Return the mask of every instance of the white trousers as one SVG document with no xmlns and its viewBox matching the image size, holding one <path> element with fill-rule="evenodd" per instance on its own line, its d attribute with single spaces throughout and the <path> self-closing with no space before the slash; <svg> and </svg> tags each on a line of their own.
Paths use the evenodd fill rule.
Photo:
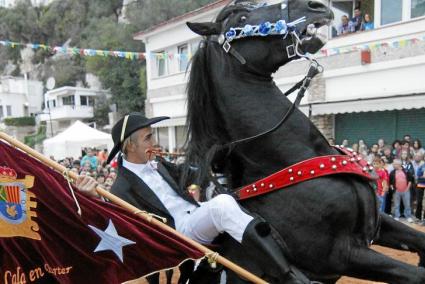
<svg viewBox="0 0 425 284">
<path fill-rule="evenodd" d="M 243 234 L 247 226 L 253 219 L 253 217 L 243 212 L 233 197 L 226 194 L 221 194 L 206 202 L 200 203 L 201 206 L 197 208 L 189 214 L 187 216 L 180 229 L 181 233 L 194 240 L 201 243 L 208 244 L 212 242 L 219 234 L 219 233 L 226 232 L 239 242 L 242 241 Z"/>
</svg>

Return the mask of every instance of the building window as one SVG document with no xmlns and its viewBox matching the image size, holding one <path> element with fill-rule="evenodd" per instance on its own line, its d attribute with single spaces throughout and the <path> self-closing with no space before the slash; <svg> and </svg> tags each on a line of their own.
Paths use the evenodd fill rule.
<svg viewBox="0 0 425 284">
<path fill-rule="evenodd" d="M 189 59 L 188 49 L 188 45 L 186 44 L 185 44 L 178 47 L 179 63 L 179 71 L 186 71 Z"/>
<path fill-rule="evenodd" d="M 88 97 L 86 96 L 80 96 L 80 101 L 82 106 L 87 106 L 88 104 Z"/>
<path fill-rule="evenodd" d="M 75 104 L 74 99 L 74 95 L 70 95 L 72 96 L 63 97 L 62 99 L 63 105 L 70 105 L 74 106 Z"/>
<path fill-rule="evenodd" d="M 56 100 L 48 100 L 47 102 L 47 106 L 48 108 L 52 108 L 56 107 Z"/>
<path fill-rule="evenodd" d="M 384 25 L 392 23 L 399 22 L 402 20 L 402 16 L 403 0 L 381 0 L 381 25 Z"/>
<path fill-rule="evenodd" d="M 4 116 L 3 106 L 1 104 L 0 106 L 0 118 L 1 120 Z"/>
<path fill-rule="evenodd" d="M 156 63 L 157 75 L 158 77 L 166 75 L 168 71 L 168 62 L 167 57 L 164 51 L 159 51 L 161 52 L 157 52 L 155 56 L 156 58 Z"/>
<path fill-rule="evenodd" d="M 12 116 L 12 106 L 8 105 L 6 107 L 6 115 L 8 116 Z"/>
<path fill-rule="evenodd" d="M 411 18 L 415 18 L 418 17 L 425 16 L 425 0 L 412 0 L 411 7 Z"/>
</svg>

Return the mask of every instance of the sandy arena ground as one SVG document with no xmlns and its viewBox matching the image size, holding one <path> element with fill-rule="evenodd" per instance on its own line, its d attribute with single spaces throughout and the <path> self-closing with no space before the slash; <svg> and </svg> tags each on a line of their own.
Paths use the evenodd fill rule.
<svg viewBox="0 0 425 284">
<path fill-rule="evenodd" d="M 371 247 L 377 251 L 404 262 L 409 263 L 416 266 L 419 260 L 417 255 L 413 253 L 400 251 L 382 247 L 378 246 Z M 336 284 L 377 284 L 381 282 L 365 281 L 353 278 L 343 277 Z M 148 284 L 148 282 L 142 279 L 137 280 L 128 282 L 125 283 L 138 284 Z M 416 229 L 425 232 L 425 227 L 416 225 L 411 225 Z M 177 273 L 174 273 L 173 278 L 173 284 L 177 283 Z M 164 280 L 160 282 L 165 283 L 164 273 L 162 273 Z"/>
</svg>

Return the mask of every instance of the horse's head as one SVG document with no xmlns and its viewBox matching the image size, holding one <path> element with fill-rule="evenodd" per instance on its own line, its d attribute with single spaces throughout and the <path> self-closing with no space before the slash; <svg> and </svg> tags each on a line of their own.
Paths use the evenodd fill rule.
<svg viewBox="0 0 425 284">
<path fill-rule="evenodd" d="M 329 8 L 320 1 L 306 0 L 286 0 L 281 3 L 272 5 L 256 4 L 245 1 L 237 1 L 231 5 L 226 6 L 217 17 L 216 22 L 198 23 L 188 23 L 189 28 L 197 34 L 205 36 L 212 41 L 218 42 L 228 54 L 229 53 L 242 63 L 247 62 L 247 66 L 251 66 L 255 70 L 260 70 L 268 72 L 274 72 L 281 66 L 307 52 L 315 53 L 325 44 L 324 39 L 316 34 L 317 28 L 329 23 L 333 18 L 333 14 Z"/>
</svg>

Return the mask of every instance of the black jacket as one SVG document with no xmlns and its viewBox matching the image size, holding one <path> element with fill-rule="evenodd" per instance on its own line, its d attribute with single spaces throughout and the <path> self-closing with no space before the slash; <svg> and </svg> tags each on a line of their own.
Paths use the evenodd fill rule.
<svg viewBox="0 0 425 284">
<path fill-rule="evenodd" d="M 174 228 L 175 224 L 174 220 L 164 205 L 146 183 L 131 171 L 122 166 L 122 159 L 121 156 L 118 160 L 118 172 L 116 180 L 112 186 L 111 193 L 140 209 L 166 218 L 168 225 Z M 162 159 L 158 163 L 158 172 L 170 186 L 180 197 L 197 206 L 200 206 L 187 191 L 182 189 L 181 188 L 176 181 L 179 171 L 177 166 Z"/>
</svg>

